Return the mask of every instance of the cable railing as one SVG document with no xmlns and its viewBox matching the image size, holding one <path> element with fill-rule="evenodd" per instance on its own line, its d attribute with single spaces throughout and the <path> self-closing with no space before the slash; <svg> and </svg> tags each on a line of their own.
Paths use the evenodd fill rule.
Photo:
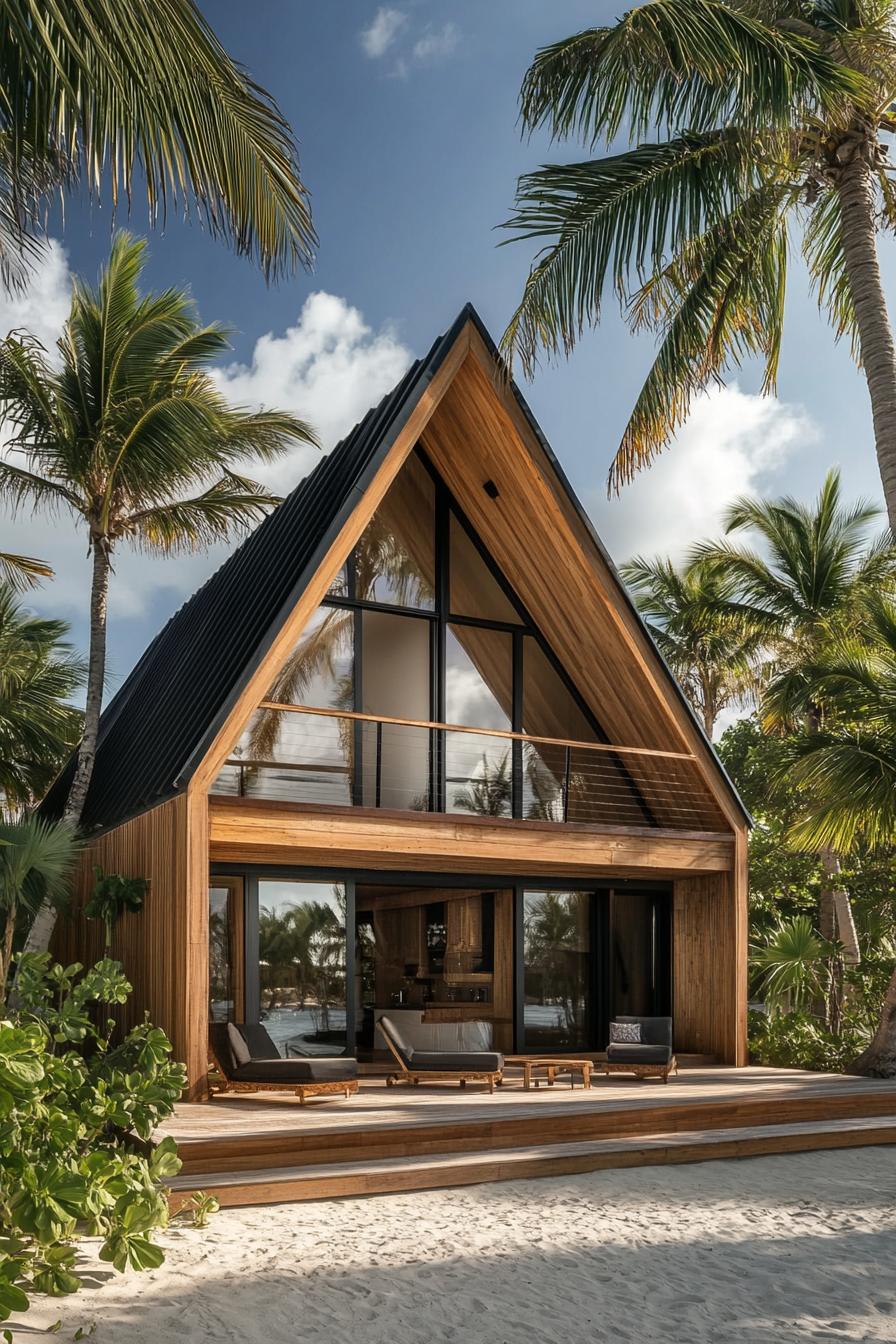
<svg viewBox="0 0 896 1344">
<path fill-rule="evenodd" d="M 594 742 L 590 743 L 486 728 L 263 702 L 234 753 L 224 766 L 212 790 L 217 794 L 302 803 L 532 820 L 560 824 L 574 823 L 707 831 L 724 830 L 724 819 L 691 754 Z"/>
</svg>

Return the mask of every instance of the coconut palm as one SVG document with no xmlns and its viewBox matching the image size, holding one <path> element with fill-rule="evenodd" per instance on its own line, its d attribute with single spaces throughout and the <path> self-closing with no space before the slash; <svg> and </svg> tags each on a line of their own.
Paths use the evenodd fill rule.
<svg viewBox="0 0 896 1344">
<path fill-rule="evenodd" d="M 18 920 L 22 914 L 32 914 L 46 901 L 56 904 L 67 897 L 78 854 L 78 845 L 69 826 L 62 822 L 48 822 L 32 816 L 15 821 L 0 817 L 0 913 L 3 925 L 2 941 L 0 945 L 0 1011 L 5 1005 L 7 984 Z"/>
<path fill-rule="evenodd" d="M 230 242 L 238 253 L 256 258 L 268 275 L 308 263 L 316 241 L 292 132 L 271 97 L 225 52 L 193 0 L 7 0 L 0 0 L 0 91 L 0 266 L 7 283 L 22 280 L 42 227 L 48 195 L 81 184 L 96 198 L 131 201 L 138 190 L 145 187 L 150 221 L 165 223 L 169 211 L 196 212 L 209 232 Z"/>
<path fill-rule="evenodd" d="M 817 661 L 806 668 L 806 679 L 827 712 L 788 775 L 809 800 L 803 816 L 794 826 L 793 837 L 796 844 L 830 846 L 844 853 L 859 845 L 888 846 L 896 845 L 896 605 L 892 599 L 879 598 L 868 603 L 869 622 L 861 635 L 854 634 L 822 650 Z M 896 968 L 885 995 L 880 1022 L 872 1042 L 853 1067 L 856 1072 L 876 1076 L 896 1077 Z"/>
<path fill-rule="evenodd" d="M 766 636 L 774 632 L 774 620 L 752 607 L 740 609 L 734 576 L 696 557 L 677 567 L 671 559 L 637 557 L 621 567 L 622 577 L 631 589 L 639 609 L 654 640 L 702 722 L 707 736 L 711 738 L 719 715 L 730 706 L 741 706 L 757 693 Z"/>
<path fill-rule="evenodd" d="M 84 682 L 85 665 L 65 641 L 69 628 L 62 621 L 39 618 L 25 611 L 12 591 L 0 582 L 0 791 L 6 808 L 17 811 L 28 807 L 42 796 L 80 736 L 83 715 L 70 704 L 70 698 Z"/>
<path fill-rule="evenodd" d="M 516 238 L 541 244 L 502 346 L 531 375 L 539 352 L 569 354 L 585 328 L 599 321 L 605 290 L 615 289 L 633 328 L 658 332 L 658 353 L 642 387 L 609 474 L 615 489 L 655 458 L 687 416 L 693 397 L 747 356 L 764 361 L 764 391 L 774 390 L 783 326 L 785 287 L 792 244 L 798 237 L 814 289 L 837 334 L 848 334 L 868 384 L 879 463 L 891 525 L 896 526 L 896 353 L 876 253 L 876 232 L 896 222 L 896 196 L 884 138 L 896 128 L 894 113 L 896 0 L 648 0 L 608 27 L 586 30 L 538 52 L 520 94 L 522 123 L 530 131 L 546 126 L 556 141 L 581 140 L 587 152 L 626 136 L 631 148 L 603 157 L 541 167 L 519 179 L 516 211 L 506 225 Z"/>
<path fill-rule="evenodd" d="M 176 289 L 144 296 L 138 287 L 145 260 L 145 243 L 119 233 L 95 290 L 79 281 L 74 288 L 70 313 L 58 345 L 58 364 L 32 339 L 13 334 L 0 344 L 0 401 L 4 402 L 10 458 L 0 462 L 0 497 L 14 507 L 70 514 L 85 530 L 92 563 L 88 673 L 84 731 L 64 816 L 71 827 L 79 823 L 93 768 L 105 673 L 107 599 L 113 556 L 123 543 L 157 555 L 199 550 L 253 524 L 277 498 L 236 470 L 247 457 L 271 462 L 293 440 L 314 441 L 310 429 L 294 416 L 279 411 L 252 411 L 227 405 L 206 368 L 227 346 L 226 333 L 217 326 L 200 327 L 189 295 Z M 49 935 L 40 919 L 31 934 L 38 949 Z"/>
</svg>

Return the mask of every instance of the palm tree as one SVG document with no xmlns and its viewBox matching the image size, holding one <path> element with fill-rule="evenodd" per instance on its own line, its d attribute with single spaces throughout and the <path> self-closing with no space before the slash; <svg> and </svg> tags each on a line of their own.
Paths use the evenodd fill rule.
<svg viewBox="0 0 896 1344">
<path fill-rule="evenodd" d="M 0 945 L 0 1011 L 5 1006 L 7 981 L 12 957 L 18 917 L 21 913 L 32 914 L 47 900 L 55 905 L 67 896 L 78 853 L 78 845 L 69 826 L 62 822 L 47 822 L 32 816 L 16 821 L 0 818 L 0 913 L 3 919 L 3 933 Z"/>
<path fill-rule="evenodd" d="M 588 152 L 625 134 L 631 148 L 602 158 L 544 166 L 519 179 L 516 211 L 506 224 L 517 240 L 537 240 L 541 247 L 502 343 L 509 360 L 518 355 L 530 377 L 539 352 L 568 355 L 585 328 L 598 322 L 605 289 L 614 288 L 633 328 L 658 332 L 659 346 L 610 470 L 610 486 L 617 489 L 660 452 L 686 418 L 694 396 L 747 356 L 764 360 L 764 391 L 774 390 L 782 338 L 785 286 L 792 239 L 801 233 L 803 256 L 818 298 L 838 335 L 848 334 L 868 383 L 879 464 L 891 526 L 896 527 L 896 352 L 876 253 L 876 232 L 896 223 L 896 195 L 883 136 L 895 130 L 896 48 L 892 39 L 896 0 L 648 0 L 608 27 L 589 29 L 539 51 L 526 76 L 521 93 L 521 122 L 530 132 L 546 126 L 556 141 L 582 140 Z"/>
<path fill-rule="evenodd" d="M 695 558 L 720 571 L 738 596 L 737 612 L 766 622 L 766 638 L 773 647 L 773 656 L 760 697 L 760 716 L 767 731 L 816 732 L 824 712 L 806 672 L 829 644 L 863 621 L 869 596 L 883 586 L 892 586 L 896 569 L 896 551 L 888 539 L 869 544 L 867 533 L 879 510 L 862 501 L 849 508 L 842 503 L 839 472 L 830 471 L 812 508 L 787 497 L 775 500 L 741 498 L 730 507 L 724 524 L 728 533 L 750 531 L 764 542 L 764 554 L 751 547 L 724 541 L 696 548 Z M 826 843 L 819 852 L 825 875 L 819 894 L 819 925 L 822 938 L 830 945 L 838 939 L 850 961 L 857 962 L 859 953 L 850 902 L 840 880 L 840 864 L 836 849 Z M 838 1016 L 843 955 L 832 958 L 827 1014 L 831 1022 Z"/>
<path fill-rule="evenodd" d="M 483 752 L 477 771 L 471 774 L 467 786 L 453 793 L 453 805 L 456 809 L 482 816 L 504 816 L 509 814 L 512 798 L 512 768 L 509 753 L 505 753 L 500 759 L 490 760 L 487 752 Z"/>
<path fill-rule="evenodd" d="M 15 811 L 27 808 L 40 798 L 79 739 L 83 715 L 70 704 L 70 698 L 84 682 L 84 663 L 64 641 L 69 629 L 63 621 L 38 618 L 26 612 L 8 587 L 0 583 L 0 793 L 5 808 Z"/>
<path fill-rule="evenodd" d="M 773 1009 L 784 1007 L 788 1010 L 800 1010 L 824 993 L 823 979 L 826 959 L 830 956 L 830 950 L 819 937 L 807 915 L 798 915 L 788 920 L 782 920 L 762 944 L 751 949 L 751 962 L 766 1003 Z"/>
<path fill-rule="evenodd" d="M 3 40 L 0 44 L 0 269 L 7 284 L 21 282 L 37 246 L 49 195 L 83 183 L 93 196 L 130 202 L 141 185 L 145 187 L 150 221 L 165 223 L 169 209 L 196 212 L 209 232 L 230 242 L 238 253 L 256 258 L 268 276 L 309 263 L 316 241 L 293 135 L 273 99 L 225 52 L 193 0 L 34 0 L 0 0 Z"/>
<path fill-rule="evenodd" d="M 34 339 L 13 334 L 0 344 L 0 395 L 9 429 L 8 449 L 25 463 L 0 461 L 0 496 L 13 506 L 67 513 L 84 526 L 93 563 L 86 709 L 83 735 L 64 817 L 72 828 L 79 823 L 93 768 L 105 673 L 107 597 L 114 551 L 124 541 L 156 555 L 198 550 L 250 525 L 278 500 L 235 469 L 247 456 L 270 462 L 295 438 L 314 442 L 310 428 L 289 413 L 229 407 L 206 370 L 210 362 L 228 346 L 220 326 L 199 326 L 190 296 L 174 288 L 157 295 L 140 295 L 139 282 L 145 259 L 145 243 L 119 233 L 96 290 L 77 282 L 68 319 L 58 345 L 60 364 L 52 363 Z M 45 944 L 54 915 L 48 906 L 28 937 L 31 951 Z"/>
<path fill-rule="evenodd" d="M 742 610 L 737 600 L 735 578 L 723 570 L 696 557 L 677 568 L 671 560 L 636 558 L 621 567 L 622 578 L 630 587 L 650 633 L 703 724 L 707 736 L 711 739 L 719 714 L 730 705 L 742 705 L 755 695 L 758 688 L 765 638 L 773 630 L 773 620 L 753 607 Z"/>
<path fill-rule="evenodd" d="M 864 843 L 872 847 L 896 845 L 896 605 L 891 598 L 877 598 L 868 603 L 869 622 L 861 636 L 853 634 L 821 651 L 817 661 L 806 668 L 806 678 L 827 713 L 788 774 L 809 799 L 805 812 L 792 831 L 796 844 L 830 846 L 844 853 Z M 871 1076 L 896 1077 L 896 972 L 894 968 L 886 993 L 878 1027 L 870 1044 L 857 1061 L 852 1071 Z"/>
</svg>

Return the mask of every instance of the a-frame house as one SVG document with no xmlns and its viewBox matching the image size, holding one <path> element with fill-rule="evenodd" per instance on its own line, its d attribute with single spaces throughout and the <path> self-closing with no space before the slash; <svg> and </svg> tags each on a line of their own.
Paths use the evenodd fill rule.
<svg viewBox="0 0 896 1344">
<path fill-rule="evenodd" d="M 105 712 L 84 823 L 92 839 L 71 916 L 60 922 L 57 952 L 71 961 L 99 955 L 98 931 L 79 915 L 94 863 L 151 881 L 145 910 L 118 923 L 115 947 L 136 987 L 128 1012 L 165 1026 L 188 1067 L 191 1096 L 204 1094 L 209 1019 L 263 1020 L 278 1044 L 314 1053 L 377 1051 L 376 1017 L 384 1008 L 422 1022 L 484 1022 L 497 1048 L 590 1055 L 606 1047 L 608 1020 L 617 1013 L 672 1013 L 677 1050 L 746 1063 L 746 813 L 650 637 L 518 390 L 500 377 L 494 345 L 469 305 L 430 351 L 225 562 L 154 640 Z M 63 775 L 47 805 L 58 805 L 68 780 Z"/>
</svg>

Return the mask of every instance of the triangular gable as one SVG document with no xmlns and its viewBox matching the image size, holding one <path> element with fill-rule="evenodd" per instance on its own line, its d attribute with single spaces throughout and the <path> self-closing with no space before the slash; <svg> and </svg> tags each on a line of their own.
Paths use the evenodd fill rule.
<svg viewBox="0 0 896 1344">
<path fill-rule="evenodd" d="M 692 752 L 704 780 L 733 826 L 748 820 L 734 790 L 646 630 L 517 389 L 501 381 L 493 344 L 469 304 L 449 331 L 408 372 L 403 380 L 263 523 L 167 625 L 144 655 L 104 714 L 95 775 L 85 814 L 85 825 L 107 828 L 183 789 L 207 790 L 409 453 L 420 441 L 554 648 L 573 671 L 577 686 L 601 705 L 600 720 L 613 740 L 628 745 Z M 583 653 L 582 629 L 593 630 L 592 668 L 574 666 Z M 533 558 L 549 559 L 540 581 Z M 497 499 L 483 490 L 486 480 L 496 483 Z M 65 775 L 54 790 L 57 804 L 65 789 Z M 521 540 L 530 563 L 520 565 L 519 556 Z"/>
</svg>

